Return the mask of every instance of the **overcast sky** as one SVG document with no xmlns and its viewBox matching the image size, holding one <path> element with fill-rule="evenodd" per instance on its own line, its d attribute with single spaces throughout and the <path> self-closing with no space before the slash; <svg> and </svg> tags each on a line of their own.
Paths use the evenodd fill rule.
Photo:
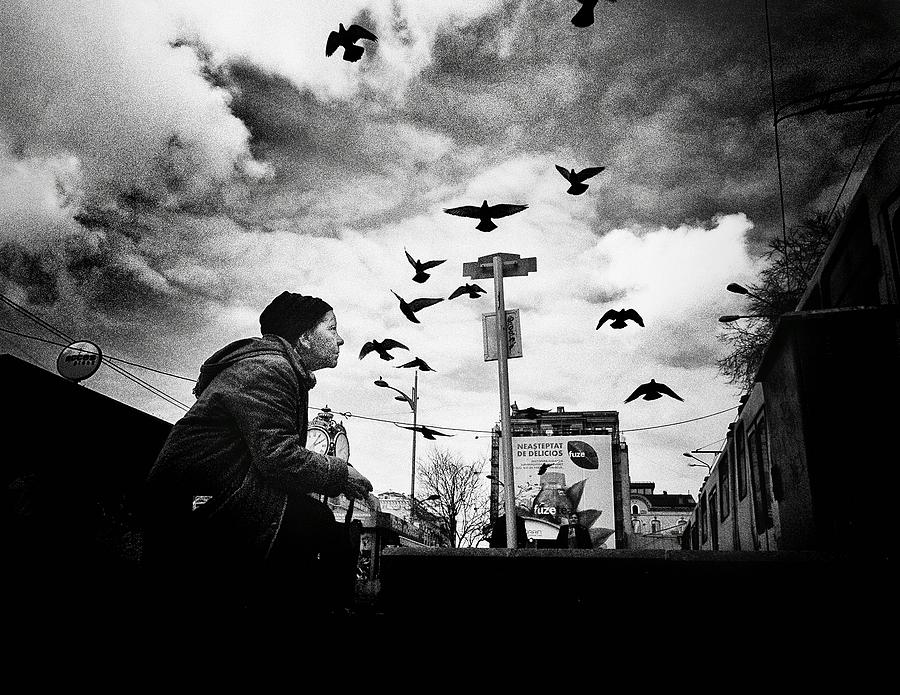
<svg viewBox="0 0 900 695">
<path fill-rule="evenodd" d="M 742 311 L 741 297 L 724 291 L 728 282 L 754 282 L 765 241 L 781 231 L 763 0 L 623 0 L 598 3 L 595 25 L 581 30 L 568 21 L 580 5 L 574 0 L 329 0 L 261 0 L 222 3 L 215 0 L 5 0 L 0 8 L 0 291 L 75 338 L 93 340 L 109 355 L 194 379 L 205 358 L 231 340 L 259 333 L 258 314 L 283 289 L 321 296 L 334 307 L 345 343 L 337 369 L 320 372 L 309 403 L 356 415 L 410 421 L 410 409 L 371 383 L 380 377 L 409 394 L 414 373 L 394 367 L 418 355 L 438 371 L 420 373 L 420 424 L 488 431 L 499 419 L 497 363 L 483 361 L 481 314 L 493 310 L 492 281 L 481 299 L 458 298 L 424 309 L 418 326 L 404 318 L 394 297 L 446 297 L 464 281 L 461 264 L 496 251 L 537 257 L 538 273 L 505 281 L 506 307 L 521 310 L 524 357 L 509 362 L 511 398 L 521 407 L 618 411 L 629 449 L 632 481 L 656 481 L 658 491 L 696 494 L 706 469 L 687 467 L 684 450 L 717 448 L 737 410 L 679 425 L 659 427 L 736 407 L 740 393 L 716 373 L 718 315 Z M 867 79 L 899 59 L 900 2 L 884 0 L 770 1 L 777 103 Z M 830 209 L 860 148 L 868 121 L 863 113 L 796 117 L 779 125 L 787 224 L 813 209 Z M 380 422 L 341 416 L 349 432 L 352 462 L 381 490 L 409 491 L 411 432 Z M 183 411 L 105 367 L 85 385 L 174 423 Z M 324 55 L 326 37 L 340 22 L 361 24 L 379 36 L 357 64 Z M 442 209 L 484 201 L 529 205 L 487 234 Z M 0 332 L 0 349 L 55 371 L 57 347 Z M 490 456 L 490 436 L 444 429 L 453 435 L 438 442 L 471 460 Z M 582 196 L 570 196 L 555 166 L 606 166 Z M 411 347 L 391 362 L 357 356 L 364 342 L 389 336 Z M 190 382 L 126 367 L 185 404 L 193 403 Z M 594 330 L 606 309 L 637 308 L 647 326 Z M 623 403 L 632 390 L 654 377 L 685 398 Z M 896 108 L 877 119 L 855 170 L 860 173 L 898 116 Z M 55 336 L 0 304 L 0 327 L 51 339 Z M 415 284 L 403 248 L 420 260 L 445 259 L 425 284 Z M 860 177 L 853 175 L 842 200 L 848 200 Z M 433 445 L 418 438 L 420 458 Z"/>
</svg>

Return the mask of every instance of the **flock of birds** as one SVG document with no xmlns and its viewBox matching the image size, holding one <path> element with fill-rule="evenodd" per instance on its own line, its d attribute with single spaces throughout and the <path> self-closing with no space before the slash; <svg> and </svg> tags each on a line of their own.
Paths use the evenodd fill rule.
<svg viewBox="0 0 900 695">
<path fill-rule="evenodd" d="M 365 49 L 362 45 L 357 45 L 357 41 L 366 40 L 377 42 L 377 35 L 357 24 L 352 24 L 346 28 L 340 22 L 338 30 L 330 32 L 327 38 L 325 56 L 329 57 L 333 55 L 339 47 L 343 47 L 343 60 L 350 62 L 357 62 L 363 56 Z M 580 28 L 585 28 L 592 25 L 595 20 L 594 10 L 600 0 L 577 0 L 581 6 L 571 20 L 572 24 Z M 614 3 L 618 0 L 607 0 L 607 2 Z"/>
<path fill-rule="evenodd" d="M 481 205 L 466 205 L 443 209 L 446 214 L 479 220 L 475 229 L 488 234 L 499 227 L 494 221 L 526 210 L 528 205 L 501 203 L 490 204 L 484 199 Z M 327 58 L 332 56 L 340 46 L 344 48 L 343 60 L 356 63 L 363 56 L 365 48 L 356 44 L 361 40 L 377 42 L 377 35 L 355 23 L 345 28 L 341 22 L 337 31 L 333 31 L 328 35 L 325 52 Z M 556 169 L 569 185 L 566 192 L 571 195 L 583 195 L 589 187 L 585 181 L 601 173 L 606 167 L 592 166 L 578 170 L 557 165 Z M 644 328 L 643 319 L 635 309 L 607 310 L 600 319 L 595 330 L 600 329 L 606 322 L 613 329 L 625 329 L 630 321 Z M 369 340 L 362 347 L 359 354 L 360 361 L 373 352 L 386 362 L 395 359 L 390 351 L 395 349 L 410 350 L 407 346 L 391 338 Z M 637 387 L 624 401 L 628 403 L 638 398 L 653 400 L 666 396 L 682 401 L 684 400 L 665 384 L 652 380 Z M 424 309 L 444 301 L 444 297 L 426 297 L 407 300 L 391 290 L 399 302 L 399 310 L 411 323 L 421 323 L 416 314 Z M 429 271 L 447 260 L 417 260 L 404 248 L 406 258 L 414 270 L 413 281 L 422 284 L 430 278 Z M 570 21 L 577 27 L 589 27 L 594 21 L 594 9 L 600 0 L 576 0 L 582 5 Z M 476 284 L 465 284 L 456 288 L 446 299 L 451 300 L 464 296 L 475 300 L 487 292 Z M 397 424 L 401 428 L 418 431 L 426 439 L 434 440 L 436 436 L 452 436 L 422 425 L 410 426 Z M 437 371 L 417 356 L 397 368 L 411 368 L 423 371 Z"/>
</svg>

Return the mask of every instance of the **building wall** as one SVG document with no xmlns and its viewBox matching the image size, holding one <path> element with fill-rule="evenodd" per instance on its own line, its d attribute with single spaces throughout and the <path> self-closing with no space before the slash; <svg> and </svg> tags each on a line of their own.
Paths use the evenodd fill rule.
<svg viewBox="0 0 900 695">
<path fill-rule="evenodd" d="M 669 535 L 680 536 L 680 530 L 677 529 L 679 520 L 687 523 L 693 508 L 677 509 L 667 509 L 653 508 L 642 495 L 632 495 L 629 516 L 631 523 L 632 533 L 651 534 L 654 519 L 659 522 L 659 529 L 663 535 Z M 639 531 L 634 528 L 637 521 L 643 526 Z M 633 513 L 636 506 L 639 513 Z"/>
<path fill-rule="evenodd" d="M 393 527 L 402 534 L 429 546 L 447 546 L 447 540 L 442 528 L 438 517 L 424 509 L 418 512 L 416 520 L 411 520 L 409 497 L 401 493 L 391 492 L 385 492 L 378 495 L 381 512 L 394 517 Z"/>
</svg>

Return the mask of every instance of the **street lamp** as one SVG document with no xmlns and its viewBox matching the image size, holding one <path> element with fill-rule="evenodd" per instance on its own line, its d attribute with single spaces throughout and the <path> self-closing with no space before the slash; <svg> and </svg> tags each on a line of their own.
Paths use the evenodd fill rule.
<svg viewBox="0 0 900 695">
<path fill-rule="evenodd" d="M 400 395 L 393 397 L 399 401 L 406 402 L 411 409 L 413 416 L 412 441 L 411 482 L 411 489 L 410 496 L 413 501 L 415 498 L 415 476 L 416 454 L 416 433 L 418 392 L 417 387 L 418 369 L 414 373 L 414 385 L 412 391 L 411 396 L 396 388 L 391 386 L 381 378 L 373 382 L 375 386 L 391 389 Z"/>
<path fill-rule="evenodd" d="M 729 323 L 745 318 L 771 318 L 764 315 L 724 315 L 719 317 L 718 321 L 724 323 Z"/>
<path fill-rule="evenodd" d="M 780 313 L 779 308 L 769 301 L 752 292 L 738 283 L 731 283 L 726 286 L 727 291 L 739 294 L 747 295 L 768 306 L 777 313 Z"/>
<path fill-rule="evenodd" d="M 688 466 L 693 467 L 699 467 L 700 465 L 704 466 L 708 469 L 708 473 L 711 473 L 711 465 L 705 462 L 693 455 L 693 453 L 688 452 L 684 452 L 683 456 L 691 458 L 699 462 L 700 463 L 688 463 Z M 711 451 L 706 453 L 712 453 Z M 714 453 L 719 453 L 718 451 Z"/>
<path fill-rule="evenodd" d="M 772 303 L 755 294 L 738 283 L 731 283 L 726 286 L 727 291 L 739 294 L 748 295 L 761 302 L 775 308 Z"/>
<path fill-rule="evenodd" d="M 412 520 L 416 514 L 416 511 L 423 503 L 433 501 L 440 499 L 440 494 L 433 494 L 421 500 L 417 500 L 413 497 L 410 498 L 410 520 Z"/>
</svg>

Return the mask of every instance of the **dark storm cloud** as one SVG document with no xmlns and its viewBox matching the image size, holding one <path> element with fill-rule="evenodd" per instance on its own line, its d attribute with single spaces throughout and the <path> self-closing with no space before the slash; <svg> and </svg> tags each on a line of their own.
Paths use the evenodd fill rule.
<svg viewBox="0 0 900 695">
<path fill-rule="evenodd" d="M 758 223 L 754 233 L 767 238 L 780 226 L 765 21 L 761 6 L 740 2 L 697 2 L 627 3 L 598 8 L 598 23 L 586 31 L 575 30 L 568 21 L 569 8 L 549 2 L 518 3 L 511 3 L 464 26 L 447 27 L 435 40 L 432 64 L 410 88 L 408 105 L 413 119 L 451 134 L 463 146 L 482 146 L 499 154 L 519 150 L 572 153 L 573 165 L 606 165 L 609 183 L 594 188 L 600 231 L 625 224 L 676 225 L 684 221 L 708 219 L 721 212 L 743 211 Z M 896 58 L 894 46 L 900 25 L 900 7 L 896 3 L 859 1 L 847 3 L 800 2 L 772 9 L 771 23 L 778 103 L 869 78 Z M 837 186 L 845 175 L 867 123 L 862 113 L 842 116 L 810 116 L 785 122 L 781 127 L 785 196 L 790 220 L 814 203 L 824 185 Z M 892 122 L 885 117 L 870 136 L 876 142 Z"/>
<path fill-rule="evenodd" d="M 56 275 L 58 271 L 57 261 L 49 251 L 32 252 L 13 242 L 0 244 L 0 275 L 16 283 L 25 290 L 28 301 L 34 305 L 52 304 L 59 296 Z"/>
</svg>

